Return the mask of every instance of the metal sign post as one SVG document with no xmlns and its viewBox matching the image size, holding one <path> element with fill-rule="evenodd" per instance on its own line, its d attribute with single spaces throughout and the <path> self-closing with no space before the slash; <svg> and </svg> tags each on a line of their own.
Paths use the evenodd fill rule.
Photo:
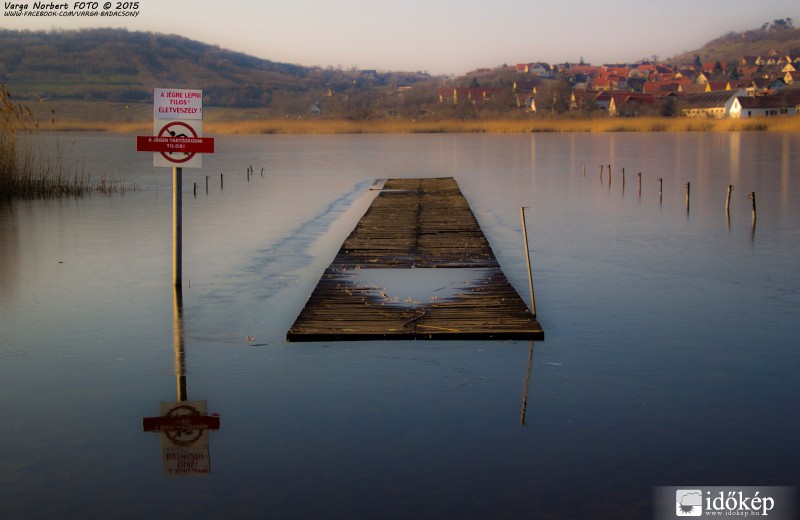
<svg viewBox="0 0 800 520">
<path fill-rule="evenodd" d="M 176 287 L 182 287 L 182 167 L 173 167 L 173 242 L 172 246 L 173 256 L 173 285 Z"/>
</svg>

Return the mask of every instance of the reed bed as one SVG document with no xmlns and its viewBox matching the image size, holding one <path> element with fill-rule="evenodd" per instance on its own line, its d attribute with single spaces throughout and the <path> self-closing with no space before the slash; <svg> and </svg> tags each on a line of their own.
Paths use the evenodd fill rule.
<svg viewBox="0 0 800 520">
<path fill-rule="evenodd" d="M 315 119 L 279 119 L 240 121 L 219 121 L 207 124 L 204 130 L 210 134 L 347 134 L 434 133 L 479 133 L 600 132 L 679 132 L 704 131 L 800 131 L 800 117 L 763 118 L 746 120 L 724 119 L 662 118 L 609 118 L 590 119 L 539 119 L 416 120 L 394 119 L 358 121 Z"/>
<path fill-rule="evenodd" d="M 395 118 L 355 120 L 318 117 L 269 117 L 263 110 L 222 107 L 207 107 L 203 130 L 207 135 L 238 134 L 376 134 L 451 133 L 630 132 L 755 131 L 800 131 L 800 116 L 789 116 L 749 119 L 717 119 L 670 117 L 644 117 L 626 118 L 604 116 L 583 117 L 570 114 L 553 117 L 517 113 L 509 116 L 480 114 L 474 119 L 447 119 L 435 117 L 413 119 Z M 59 118 L 47 126 L 46 130 L 71 131 L 101 131 L 147 135 L 153 132 L 152 105 L 145 103 L 136 104 L 104 102 L 77 102 L 54 101 L 53 105 L 58 110 Z M 49 113 L 36 106 L 34 112 L 37 116 L 49 119 Z"/>
<path fill-rule="evenodd" d="M 0 201 L 16 199 L 52 198 L 67 196 L 82 196 L 94 193 L 108 195 L 124 193 L 137 190 L 137 186 L 109 180 L 104 176 L 94 183 L 90 175 L 86 174 L 82 164 L 69 164 L 60 143 L 56 143 L 54 151 L 47 149 L 40 143 L 36 144 L 35 135 L 40 126 L 39 121 L 27 106 L 13 102 L 10 94 L 2 83 L 0 83 Z"/>
</svg>

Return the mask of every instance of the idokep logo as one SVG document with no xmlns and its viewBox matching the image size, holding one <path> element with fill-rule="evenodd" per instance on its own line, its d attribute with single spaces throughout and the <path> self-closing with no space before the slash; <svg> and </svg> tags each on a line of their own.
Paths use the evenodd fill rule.
<svg viewBox="0 0 800 520">
<path fill-rule="evenodd" d="M 798 520 L 797 510 L 796 489 L 792 487 L 762 486 L 706 486 L 699 488 L 661 486 L 654 489 L 654 519 L 659 520 L 673 520 L 686 517 L 699 517 L 703 518 L 721 516 L 729 517 L 733 516 L 748 518 L 758 517 L 773 520 Z"/>
<path fill-rule="evenodd" d="M 698 517 L 703 515 L 703 509 L 702 505 L 703 497 L 702 490 L 696 489 L 687 490 L 685 489 L 680 489 L 675 491 L 676 515 L 679 516 Z"/>
</svg>

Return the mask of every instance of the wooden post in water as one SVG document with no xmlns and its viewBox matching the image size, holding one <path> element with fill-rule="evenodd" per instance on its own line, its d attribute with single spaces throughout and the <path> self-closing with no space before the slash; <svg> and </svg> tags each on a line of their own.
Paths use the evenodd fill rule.
<svg viewBox="0 0 800 520">
<path fill-rule="evenodd" d="M 611 166 L 609 163 L 608 167 L 609 179 L 609 188 L 611 185 L 611 180 L 612 174 L 611 170 Z"/>
<path fill-rule="evenodd" d="M 603 180 L 603 173 L 604 165 L 600 165 L 600 177 L 601 183 Z"/>
<path fill-rule="evenodd" d="M 178 167 L 173 167 L 173 285 L 176 287 L 182 287 L 182 168 Z"/>
<path fill-rule="evenodd" d="M 193 195 L 196 199 L 197 188 L 197 184 L 195 181 L 193 184 Z"/>
<path fill-rule="evenodd" d="M 220 185 L 221 191 L 223 188 L 223 183 L 224 185 L 223 177 L 223 173 L 220 173 Z"/>
<path fill-rule="evenodd" d="M 730 204 L 731 196 L 734 186 L 732 185 L 728 185 L 726 197 L 725 207 L 726 223 L 729 230 L 731 226 L 730 211 Z"/>
<path fill-rule="evenodd" d="M 522 226 L 525 253 L 527 268 L 531 301 L 531 311 L 534 318 L 536 317 L 536 312 L 534 292 L 532 281 L 532 273 L 529 249 L 527 236 L 527 232 L 525 216 L 525 211 L 528 207 L 521 207 L 520 210 Z"/>
<path fill-rule="evenodd" d="M 690 206 L 690 182 L 686 182 L 686 207 L 688 213 Z"/>
<path fill-rule="evenodd" d="M 660 203 L 663 203 L 663 178 L 658 178 L 659 185 L 659 195 Z"/>
<path fill-rule="evenodd" d="M 754 224 L 755 222 L 757 217 L 756 208 L 756 199 L 755 192 L 751 192 L 751 193 L 748 198 L 750 198 L 752 202 L 752 220 Z"/>
<path fill-rule="evenodd" d="M 729 212 L 731 197 L 734 186 L 732 185 L 728 185 L 726 199 L 725 208 L 726 212 Z"/>
<path fill-rule="evenodd" d="M 642 173 L 640 172 L 637 173 L 638 181 L 638 196 L 641 197 L 641 183 Z"/>
<path fill-rule="evenodd" d="M 208 195 L 209 181 L 209 177 L 207 176 L 205 176 L 205 190 Z"/>
</svg>

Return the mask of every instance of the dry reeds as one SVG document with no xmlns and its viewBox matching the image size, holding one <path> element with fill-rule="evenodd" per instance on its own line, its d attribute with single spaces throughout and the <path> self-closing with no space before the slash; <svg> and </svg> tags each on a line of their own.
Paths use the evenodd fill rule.
<svg viewBox="0 0 800 520">
<path fill-rule="evenodd" d="M 401 133 L 484 133 L 597 132 L 681 132 L 706 131 L 800 131 L 800 117 L 766 118 L 747 120 L 722 119 L 662 118 L 628 118 L 606 117 L 586 119 L 573 118 L 557 119 L 539 118 L 521 119 L 429 120 L 390 119 L 357 121 L 329 119 L 277 119 L 238 121 L 216 121 L 205 126 L 208 133 L 227 134 L 378 134 Z"/>
<path fill-rule="evenodd" d="M 602 115 L 581 117 L 573 114 L 549 117 L 518 112 L 508 116 L 500 114 L 479 114 L 474 119 L 449 119 L 432 116 L 414 119 L 402 118 L 389 118 L 356 120 L 319 117 L 270 117 L 263 110 L 228 107 L 208 107 L 204 123 L 204 132 L 209 135 L 218 134 L 380 134 L 443 133 L 522 133 L 655 132 L 738 131 L 800 131 L 800 116 L 792 116 L 746 119 L 719 119 L 672 117 L 613 117 Z M 61 117 L 52 124 L 48 124 L 47 130 L 72 131 L 100 131 L 147 134 L 152 132 L 152 104 L 143 103 L 54 101 L 52 105 L 58 107 Z M 34 107 L 34 114 L 49 118 L 49 114 L 40 107 Z"/>
<path fill-rule="evenodd" d="M 0 200 L 43 198 L 70 196 L 82 196 L 94 192 L 107 195 L 135 190 L 135 186 L 109 181 L 104 177 L 98 182 L 93 184 L 81 165 L 68 166 L 59 142 L 53 155 L 48 150 L 34 149 L 32 136 L 39 127 L 39 121 L 27 106 L 12 101 L 10 93 L 0 82 Z"/>
</svg>

